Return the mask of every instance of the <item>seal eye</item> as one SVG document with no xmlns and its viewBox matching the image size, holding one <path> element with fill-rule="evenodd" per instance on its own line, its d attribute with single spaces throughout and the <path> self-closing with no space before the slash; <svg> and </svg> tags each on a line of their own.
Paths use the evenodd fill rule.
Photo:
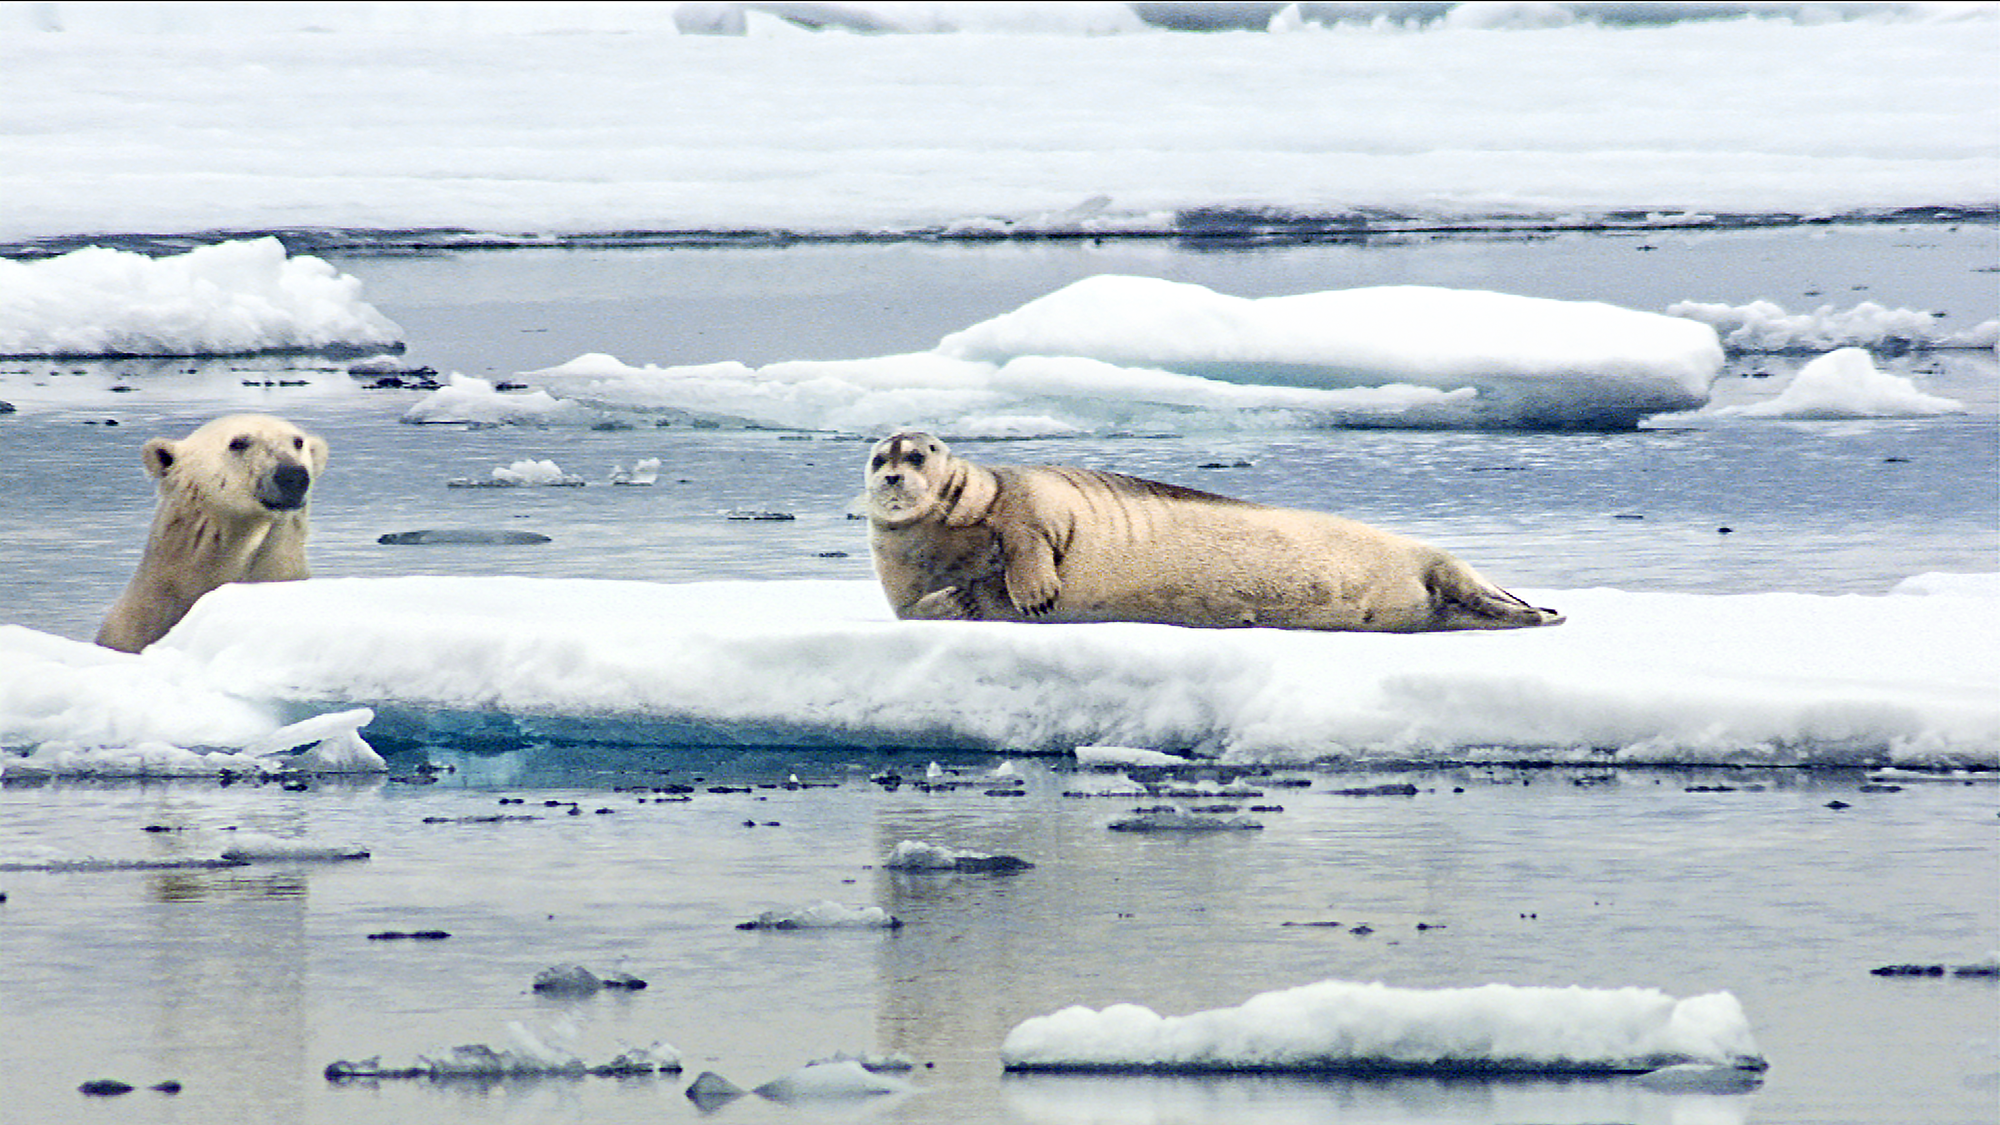
<svg viewBox="0 0 2000 1125">
<path fill-rule="evenodd" d="M 922 467 L 924 460 L 924 454 L 917 452 L 912 452 L 908 458 L 908 463 L 911 468 L 918 469 Z"/>
<path fill-rule="evenodd" d="M 232 452 L 241 453 L 247 450 L 251 443 L 250 439 L 246 436 L 236 436 L 228 443 L 228 447 Z"/>
<path fill-rule="evenodd" d="M 883 467 L 887 460 L 885 456 L 881 454 L 876 454 L 872 459 L 870 468 L 879 469 Z"/>
</svg>

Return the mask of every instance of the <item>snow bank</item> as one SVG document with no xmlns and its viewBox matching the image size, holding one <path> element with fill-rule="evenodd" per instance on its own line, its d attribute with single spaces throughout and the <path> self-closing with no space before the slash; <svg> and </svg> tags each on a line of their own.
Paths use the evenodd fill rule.
<svg viewBox="0 0 2000 1125">
<path fill-rule="evenodd" d="M 1374 287 L 1255 299 L 1237 298 L 1196 285 L 1141 277 L 1101 275 L 1078 281 L 1011 312 L 945 337 L 932 352 L 850 361 L 633 367 L 599 354 L 529 374 L 555 394 L 587 406 L 774 427 L 869 433 L 914 426 L 954 437 L 1023 437 L 1139 429 L 1319 424 L 1627 429 L 1648 415 L 1700 407 L 1724 359 L 1713 330 L 1701 323 L 1601 304 L 1419 286 Z M 504 398 L 480 391 L 480 406 L 464 405 L 475 380 L 458 380 L 410 408 L 408 420 L 494 419 Z M 542 422 L 553 408 L 539 405 L 517 417 Z"/>
<path fill-rule="evenodd" d="M 2000 599 L 1945 591 L 1927 596 L 1705 595 L 1588 590 L 1519 592 L 1570 615 L 1558 629 L 1398 636 L 1128 625 L 895 622 L 872 581 L 658 583 L 506 578 L 410 577 L 228 585 L 206 596 L 170 635 L 138 655 L 120 654 L 17 627 L 0 627 L 0 742 L 46 772 L 82 770 L 148 742 L 207 749 L 250 747 L 297 713 L 371 706 L 388 726 L 451 740 L 452 714 L 511 715 L 527 726 L 553 716 L 595 739 L 673 744 L 897 746 L 1067 752 L 1080 745 L 1142 747 L 1244 761 L 1516 761 L 2000 767 Z"/>
<path fill-rule="evenodd" d="M 1776 418 L 1811 420 L 1928 416 L 1960 412 L 1966 408 L 1960 401 L 1921 392 L 1909 378 L 1879 370 L 1866 350 L 1850 346 L 1818 357 L 1803 366 L 1776 396 L 1763 401 L 1714 409 L 1711 413 L 1719 417 Z"/>
<path fill-rule="evenodd" d="M 1000 1052 L 1007 1070 L 1406 1072 L 1473 1073 L 1599 1073 L 1642 1072 L 1693 1063 L 1761 1071 L 1764 1067 L 1741 1007 L 1728 992 L 1678 1000 L 1651 989 L 1522 988 L 1497 984 L 1465 989 L 1415 990 L 1334 980 L 1258 995 L 1236 1008 L 1165 1018 L 1140 1005 L 1115 1005 L 1100 1012 L 1077 1006 L 1025 1021 L 1008 1034 Z"/>
<path fill-rule="evenodd" d="M 221 243 L 158 259 L 98 246 L 39 261 L 0 260 L 0 356 L 186 356 L 381 348 L 400 345 L 402 330 L 361 299 L 361 282 L 313 256 L 289 257 L 277 238 L 262 238 Z"/>
<path fill-rule="evenodd" d="M 1863 302 L 1843 312 L 1825 305 L 1811 313 L 1791 314 L 1774 302 L 1760 300 L 1739 306 L 1691 301 L 1678 302 L 1666 308 L 1666 314 L 1695 320 L 1714 326 L 1727 350 L 1742 352 L 1820 352 L 1847 347 L 1900 351 L 1915 348 L 1992 348 L 2000 343 L 2000 320 L 1987 320 L 1968 330 L 1944 331 L 1933 312 L 1901 308 L 1891 309 L 1873 302 Z"/>
</svg>

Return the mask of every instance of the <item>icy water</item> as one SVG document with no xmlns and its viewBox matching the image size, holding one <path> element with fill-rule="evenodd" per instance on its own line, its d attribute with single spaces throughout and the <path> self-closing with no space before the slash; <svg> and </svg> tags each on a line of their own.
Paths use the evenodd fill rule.
<svg viewBox="0 0 2000 1125">
<path fill-rule="evenodd" d="M 751 1097 L 714 1111 L 724 1121 L 1083 1122 L 1993 1122 L 2000 1099 L 2000 1005 L 1991 979 L 1873 977 L 1882 963 L 1983 961 L 2000 943 L 2000 786 L 1928 782 L 1872 793 L 1849 773 L 1476 771 L 1417 774 L 1415 798 L 1334 796 L 1383 776 L 1300 773 L 1259 779 L 1262 831 L 1181 836 L 1108 832 L 1137 799 L 1064 796 L 1091 782 L 1056 762 L 1024 761 L 1025 795 L 886 789 L 867 778 L 929 763 L 858 754 L 540 745 L 494 755 L 441 746 L 399 752 L 452 767 L 438 783 L 54 785 L 0 787 L 0 860 L 206 856 L 243 831 L 367 848 L 368 860 L 207 870 L 1 871 L 0 1100 L 7 1121 L 635 1122 L 702 1118 L 682 1090 L 704 1069 L 750 1087 L 832 1052 L 899 1051 L 916 1061 L 914 1095 L 794 1108 Z M 83 638 L 131 570 L 152 501 L 136 449 L 228 408 L 283 412 L 332 439 L 334 462 L 314 504 L 317 574 L 517 574 L 662 580 L 868 576 L 865 532 L 848 517 L 864 447 L 855 439 L 764 432 L 420 427 L 396 424 L 412 393 L 360 390 L 333 362 L 0 363 L 0 378 L 60 401 L 0 419 L 1 621 Z M 634 364 L 856 357 L 927 348 L 940 336 L 1097 271 L 1164 275 L 1246 295 L 1397 281 L 1482 287 L 1659 309 L 1675 300 L 1934 307 L 1967 324 L 1994 315 L 1992 229 L 1867 227 L 1594 238 L 1438 240 L 1221 252 L 1160 245 L 882 246 L 474 254 L 341 260 L 411 337 L 410 361 L 493 378 L 602 350 Z M 1995 367 L 1978 353 L 1895 359 L 1928 390 L 1967 400 L 1970 415 L 1915 421 L 1674 425 L 1609 435 L 1344 431 L 975 444 L 976 459 L 1082 461 L 1268 501 L 1334 510 L 1440 542 L 1515 587 L 1879 593 L 1914 572 L 2000 570 Z M 1761 1090 L 1744 1096 L 1650 1094 L 1624 1081 L 1003 1078 L 997 1048 L 1015 1023 L 1068 1005 L 1131 1002 L 1178 1014 L 1335 976 L 1415 987 L 1505 983 L 1735 992 L 1772 1067 Z M 685 1055 L 677 1078 L 330 1084 L 327 1064 L 379 1055 L 388 1066 L 464 1042 L 512 1047 L 511 1024 L 593 1061 L 663 1038 Z M 448 489 L 522 457 L 549 458 L 597 483 L 614 463 L 662 459 L 656 488 Z M 906 923 L 895 933 L 743 933 L 736 922 L 819 899 L 885 906 Z M 1013 876 L 889 876 L 875 866 L 902 839 L 1022 856 L 1037 867 Z M 536 972 L 567 961 L 640 975 L 650 988 L 563 1003 L 530 992 Z M 380 534 L 426 528 L 532 530 L 553 542 L 510 548 L 382 546 Z M 1799 361 L 1765 357 L 1735 363 L 1716 391 L 1723 402 L 1767 395 Z M 84 1100 L 76 1085 L 106 1076 L 142 1087 L 111 1104 Z M 447 930 L 440 942 L 368 941 L 370 932 Z M 691 784 L 688 800 L 655 804 L 651 788 Z M 735 509 L 787 512 L 791 521 L 728 520 Z M 975 778 L 997 759 L 943 757 Z"/>
</svg>

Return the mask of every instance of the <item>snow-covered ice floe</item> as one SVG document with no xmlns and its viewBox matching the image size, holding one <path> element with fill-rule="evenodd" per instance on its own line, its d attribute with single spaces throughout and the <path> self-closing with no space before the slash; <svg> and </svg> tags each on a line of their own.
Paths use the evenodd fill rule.
<svg viewBox="0 0 2000 1125">
<path fill-rule="evenodd" d="M 1135 1004 L 1119 1004 L 1098 1011 L 1079 1006 L 1023 1021 L 1007 1035 L 1000 1053 L 1009 1071 L 1417 1073 L 1468 1074 L 1598 1074 L 1643 1073 L 1690 1065 L 1756 1072 L 1766 1068 L 1739 1002 L 1726 991 L 1679 1000 L 1653 989 L 1536 988 L 1492 984 L 1475 988 L 1413 989 L 1331 980 L 1255 996 L 1238 1007 L 1167 1017 Z"/>
<path fill-rule="evenodd" d="M 160 258 L 95 246 L 41 261 L 0 260 L 0 356 L 201 356 L 293 351 L 375 350 L 401 344 L 402 330 L 361 298 L 361 282 L 314 256 L 290 256 L 275 237 L 219 243 Z"/>
<path fill-rule="evenodd" d="M 755 368 L 735 362 L 669 367 L 635 366 L 595 353 L 525 376 L 541 385 L 529 394 L 503 394 L 482 381 L 461 376 L 408 409 L 405 421 L 536 422 L 616 410 L 776 427 L 870 433 L 911 426 L 957 437 L 1023 437 L 1187 427 L 1193 419 L 1223 428 L 1323 424 L 1424 427 L 1629 429 L 1647 416 L 1701 407 L 1725 357 L 1714 330 L 1699 321 L 1601 304 L 1422 286 L 1384 286 L 1251 299 L 1222 294 L 1198 285 L 1143 277 L 1100 275 L 1080 280 L 1012 311 L 945 337 L 932 351 L 860 360 L 778 362 Z"/>
<path fill-rule="evenodd" d="M 1924 576 L 1887 595 L 1633 593 L 1606 589 L 1518 592 L 1569 615 L 1556 629 L 1411 635 L 1186 629 L 1160 625 L 894 621 L 873 581 L 731 581 L 678 584 L 517 578 L 348 578 L 225 586 L 203 598 L 173 632 L 140 654 L 123 654 L 13 626 L 0 628 L 0 740 L 7 772 L 148 772 L 136 748 L 154 744 L 247 754 L 293 738 L 346 741 L 351 768 L 380 768 L 358 734 L 451 742 L 457 728 L 511 721 L 532 736 L 633 744 L 936 747 L 1066 753 L 1081 745 L 1143 747 L 1243 762 L 1522 761 L 2000 768 L 2000 603 L 1989 580 Z M 289 719 L 321 710 L 329 730 L 287 728 Z"/>
</svg>

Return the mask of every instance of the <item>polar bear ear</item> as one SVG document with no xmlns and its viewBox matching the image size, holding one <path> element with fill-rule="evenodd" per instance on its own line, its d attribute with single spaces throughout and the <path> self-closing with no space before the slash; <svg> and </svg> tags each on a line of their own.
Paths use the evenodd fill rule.
<svg viewBox="0 0 2000 1125">
<path fill-rule="evenodd" d="M 997 497 L 998 480 L 990 470 L 959 459 L 953 459 L 953 475 L 940 492 L 949 505 L 942 521 L 949 527 L 969 527 L 983 520 Z"/>
<path fill-rule="evenodd" d="M 176 461 L 175 442 L 162 438 L 155 438 L 147 441 L 142 448 L 142 462 L 148 474 L 154 478 L 163 478 Z"/>
<path fill-rule="evenodd" d="M 326 440 L 320 437 L 308 435 L 307 440 L 307 451 L 312 470 L 313 477 L 316 479 L 324 473 L 329 457 L 329 446 Z"/>
</svg>

